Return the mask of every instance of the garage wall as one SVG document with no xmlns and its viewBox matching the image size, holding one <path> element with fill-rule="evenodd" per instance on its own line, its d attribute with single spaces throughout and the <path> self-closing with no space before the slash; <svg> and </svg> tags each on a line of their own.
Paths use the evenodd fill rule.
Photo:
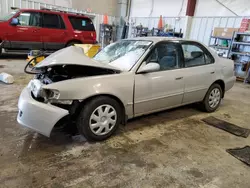
<svg viewBox="0 0 250 188">
<path fill-rule="evenodd" d="M 187 4 L 187 0 L 132 0 L 131 13 L 131 17 L 157 17 L 161 15 L 168 17 L 177 16 L 185 16 Z M 250 15 L 250 0 L 197 0 L 196 7 L 195 16 L 236 16 L 222 5 L 218 2 L 220 2 L 236 13 L 240 16 Z"/>
<path fill-rule="evenodd" d="M 49 7 L 50 5 L 54 5 L 67 8 L 71 8 L 72 6 L 72 0 L 33 0 L 35 1 L 27 0 L 0 0 L 0 15 L 6 14 L 7 13 L 11 11 L 10 7 L 28 8 L 33 8 L 38 9 L 41 7 Z"/>
<path fill-rule="evenodd" d="M 177 16 L 184 16 L 185 14 L 187 4 L 187 0 L 132 0 L 131 7 L 131 17 L 158 17 L 161 15 L 168 17 Z"/>
<path fill-rule="evenodd" d="M 237 14 L 239 16 L 250 16 L 250 0 L 206 0 L 197 0 L 196 10 L 195 12 L 195 16 L 237 16 L 218 2 L 220 2 Z"/>
<path fill-rule="evenodd" d="M 54 5 L 65 7 L 72 8 L 72 0 L 33 0 L 37 2 L 44 3 Z"/>
<path fill-rule="evenodd" d="M 81 9 L 81 10 L 85 10 L 90 7 L 93 13 L 102 14 L 107 14 L 113 16 L 115 16 L 117 13 L 117 8 L 118 4 L 117 0 L 72 0 L 72 8 Z"/>
<path fill-rule="evenodd" d="M 207 46 L 209 43 L 209 41 L 212 30 L 216 27 L 221 27 L 226 28 L 228 27 L 239 28 L 242 20 L 242 18 L 246 18 L 250 19 L 250 17 L 243 17 L 237 16 L 233 16 L 231 17 L 194 17 L 192 21 L 190 35 L 189 39 L 197 40 L 206 44 Z"/>
</svg>

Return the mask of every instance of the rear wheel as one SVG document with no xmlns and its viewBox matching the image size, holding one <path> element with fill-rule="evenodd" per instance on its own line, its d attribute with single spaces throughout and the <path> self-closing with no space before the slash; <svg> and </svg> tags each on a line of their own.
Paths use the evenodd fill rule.
<svg viewBox="0 0 250 188">
<path fill-rule="evenodd" d="M 202 109 L 203 110 L 209 112 L 214 112 L 219 106 L 221 102 L 222 96 L 222 90 L 220 85 L 218 84 L 213 84 L 209 89 L 201 105 Z"/>
<path fill-rule="evenodd" d="M 93 99 L 84 105 L 84 106 L 80 114 L 77 122 L 77 126 L 79 131 L 87 140 L 92 141 L 99 141 L 104 140 L 110 137 L 117 129 L 121 121 L 121 108 L 118 102 L 115 100 L 109 97 L 101 96 L 103 97 L 98 97 Z"/>
</svg>

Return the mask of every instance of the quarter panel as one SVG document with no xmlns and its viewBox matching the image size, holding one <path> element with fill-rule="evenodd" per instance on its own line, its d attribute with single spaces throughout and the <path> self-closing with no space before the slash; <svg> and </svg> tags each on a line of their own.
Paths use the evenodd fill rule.
<svg viewBox="0 0 250 188">
<path fill-rule="evenodd" d="M 220 79 L 224 81 L 225 85 L 225 91 L 227 91 L 232 88 L 236 80 L 236 77 L 234 75 L 234 62 L 231 60 L 218 57 L 217 56 L 217 61 L 218 63 L 217 68 L 221 70 L 220 73 L 221 74 L 216 76 L 221 78 Z"/>
</svg>

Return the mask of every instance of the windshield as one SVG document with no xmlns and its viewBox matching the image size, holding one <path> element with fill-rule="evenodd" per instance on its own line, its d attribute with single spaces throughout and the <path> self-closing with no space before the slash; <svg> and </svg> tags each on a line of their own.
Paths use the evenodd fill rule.
<svg viewBox="0 0 250 188">
<path fill-rule="evenodd" d="M 0 16 L 0 21 L 6 21 L 13 17 L 17 12 L 18 11 L 12 11 L 11 13 L 3 15 L 4 16 Z"/>
<path fill-rule="evenodd" d="M 111 44 L 106 47 L 96 55 L 93 59 L 102 63 L 106 63 L 110 65 L 118 68 L 125 71 L 129 71 L 135 64 L 138 60 L 144 53 L 152 43 L 152 41 L 134 40 L 123 40 L 118 42 Z"/>
</svg>

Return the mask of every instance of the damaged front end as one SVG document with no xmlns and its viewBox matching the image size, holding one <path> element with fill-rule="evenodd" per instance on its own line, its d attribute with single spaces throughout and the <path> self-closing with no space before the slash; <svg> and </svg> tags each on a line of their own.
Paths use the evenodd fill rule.
<svg viewBox="0 0 250 188">
<path fill-rule="evenodd" d="M 69 100 L 70 99 L 64 100 L 59 100 L 60 94 L 61 91 L 54 89 L 43 89 L 43 86 L 55 83 L 73 79 L 95 76 L 107 75 L 120 73 L 121 71 L 114 67 L 93 60 L 84 55 L 82 49 L 77 47 L 70 47 L 60 50 L 51 55 L 41 62 L 36 65 L 35 67 L 31 68 L 28 66 L 25 67 L 25 71 L 31 74 L 35 74 L 34 79 L 29 83 L 28 87 L 31 91 L 34 98 L 39 101 L 46 103 L 51 102 L 49 103 L 68 104 L 72 104 L 73 101 Z M 72 81 L 71 84 L 75 84 Z M 27 70 L 29 68 L 32 70 Z M 67 85 L 64 86 L 67 87 Z"/>
<path fill-rule="evenodd" d="M 85 78 L 94 77 L 98 77 L 104 75 L 118 74 L 121 72 L 113 67 L 96 62 L 87 57 L 78 49 L 73 47 L 70 47 L 63 50 L 58 51 L 39 63 L 34 67 L 26 66 L 26 68 L 30 68 L 29 73 L 34 74 L 34 78 L 29 83 L 27 87 L 23 91 L 20 96 L 18 105 L 19 111 L 17 121 L 22 125 L 30 128 L 46 136 L 50 136 L 52 128 L 58 124 L 62 119 L 66 119 L 72 122 L 76 119 L 77 113 L 82 101 L 82 94 L 75 98 L 71 95 L 78 93 L 77 88 L 82 89 L 86 82 Z M 73 92 L 71 88 L 73 85 L 76 88 Z M 78 86 L 73 84 L 78 81 Z M 62 87 L 57 87 L 59 85 Z"/>
<path fill-rule="evenodd" d="M 33 80 L 30 82 L 28 87 L 30 88 L 35 98 L 42 102 L 58 102 L 64 104 L 70 104 L 73 102 L 68 100 L 66 101 L 55 101 L 59 99 L 60 95 L 60 91 L 56 90 L 53 90 L 43 89 L 43 85 L 47 85 L 58 82 L 74 79 L 87 77 L 94 76 L 108 75 L 113 74 L 118 74 L 119 72 L 120 71 L 102 68 L 86 66 L 74 65 L 55 65 L 51 67 L 44 67 L 37 69 L 37 68 L 34 70 L 36 73 Z"/>
</svg>

